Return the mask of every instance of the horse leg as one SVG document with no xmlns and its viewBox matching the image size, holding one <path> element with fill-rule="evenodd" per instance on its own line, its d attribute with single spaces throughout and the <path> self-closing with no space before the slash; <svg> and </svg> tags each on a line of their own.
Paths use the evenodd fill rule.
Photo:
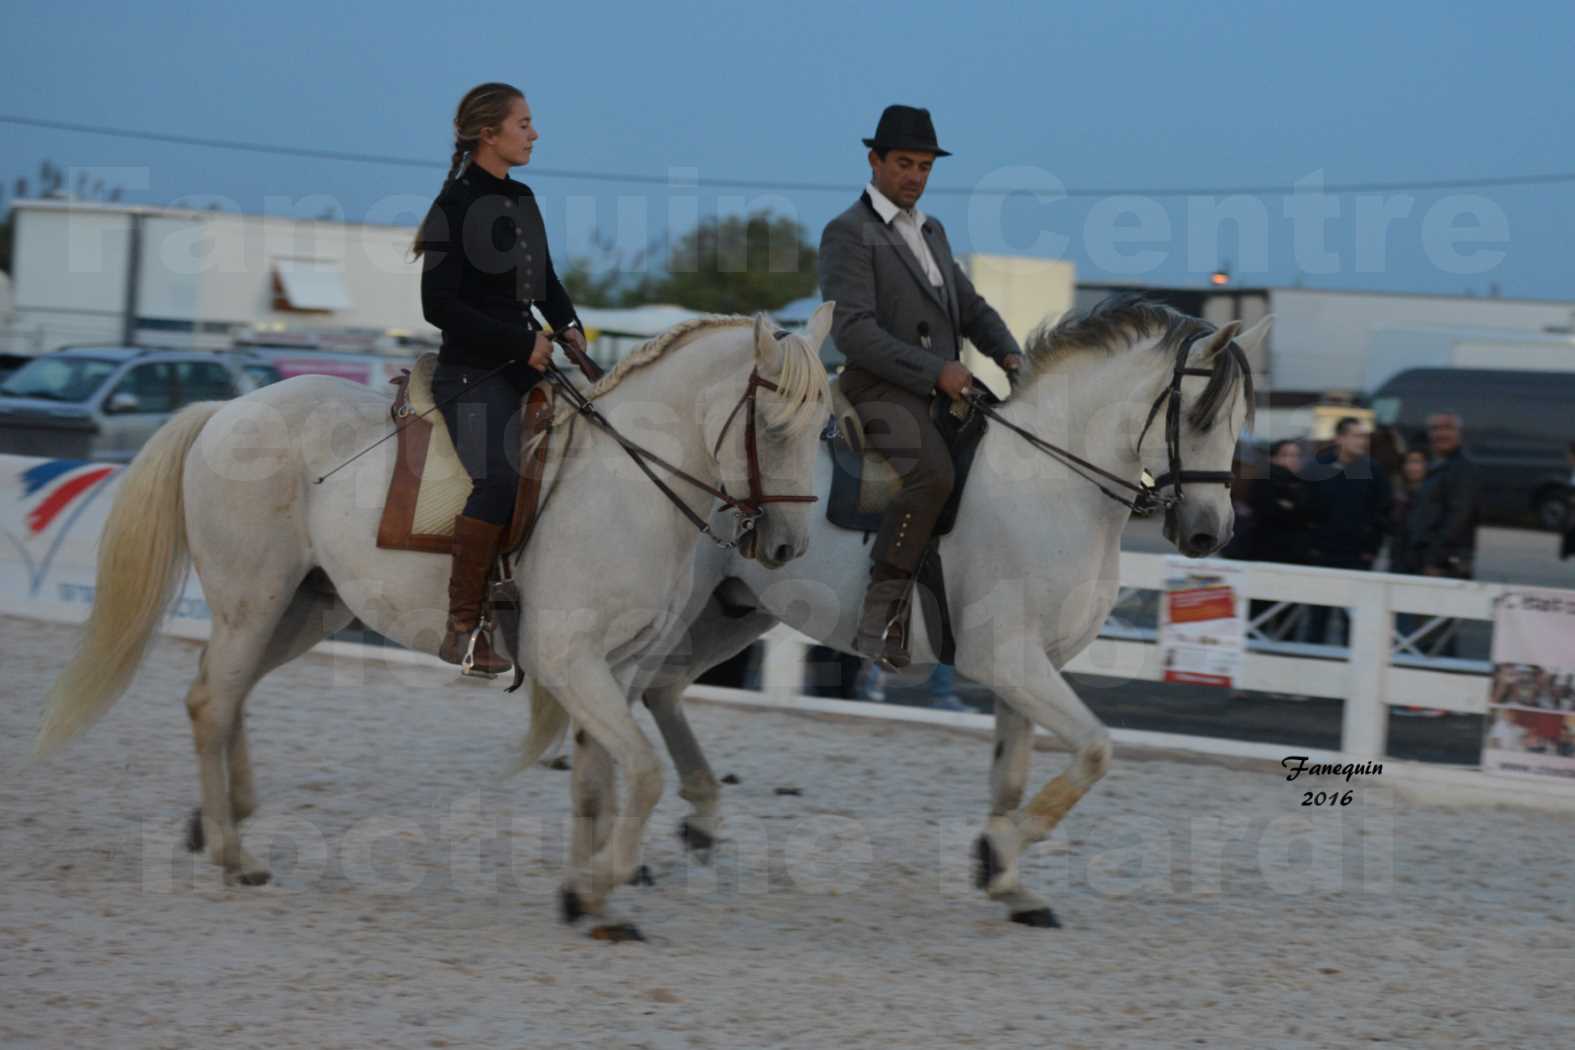
<svg viewBox="0 0 1575 1050">
<path fill-rule="evenodd" d="M 660 732 L 680 779 L 679 796 L 690 803 L 691 809 L 679 824 L 679 836 L 685 847 L 706 861 L 719 838 L 721 821 L 720 806 L 720 785 L 682 709 L 681 700 L 686 684 L 646 689 L 643 700 Z"/>
<path fill-rule="evenodd" d="M 225 759 L 235 739 L 236 724 L 250 683 L 258 643 L 239 637 L 216 622 L 213 637 L 203 654 L 199 674 L 185 697 L 198 760 L 201 800 L 198 816 L 194 817 L 188 844 L 195 850 L 207 846 L 211 860 L 223 869 L 226 881 L 256 886 L 268 882 L 269 872 L 242 850 L 235 808 L 231 799 Z"/>
<path fill-rule="evenodd" d="M 586 868 L 594 855 L 605 846 L 618 811 L 615 775 L 611 756 L 603 746 L 582 729 L 575 733 L 575 751 L 571 769 L 571 797 L 574 819 L 570 851 L 570 866 L 576 870 Z"/>
<path fill-rule="evenodd" d="M 634 719 L 623 689 L 601 657 L 588 656 L 566 663 L 558 676 L 557 696 L 589 739 L 602 747 L 625 775 L 627 796 L 622 815 L 609 818 L 614 827 L 587 861 L 574 867 L 562 890 L 563 915 L 571 923 L 586 913 L 604 917 L 607 900 L 614 888 L 627 883 L 636 868 L 645 825 L 662 794 L 662 769 L 656 754 Z M 641 935 L 630 923 L 613 923 L 597 928 L 592 935 L 612 939 L 637 939 Z M 582 755 L 577 751 L 574 766 L 579 767 Z"/>
<path fill-rule="evenodd" d="M 1027 652 L 1020 675 L 990 683 L 998 698 L 995 759 L 992 769 L 993 808 L 985 832 L 976 843 L 977 882 L 992 898 L 1007 904 L 1011 920 L 1033 926 L 1059 926 L 1047 903 L 1020 886 L 1018 859 L 1023 850 L 1047 836 L 1073 806 L 1108 769 L 1112 752 L 1108 731 L 1078 697 L 1046 655 L 1037 646 L 1025 641 Z M 1021 811 L 1015 810 L 1026 783 L 1033 724 L 1041 725 L 1061 738 L 1074 750 L 1071 766 L 1048 782 Z"/>
<path fill-rule="evenodd" d="M 742 616 L 729 615 L 714 594 L 687 633 L 687 650 L 674 655 L 659 684 L 646 689 L 642 697 L 660 732 L 680 779 L 679 796 L 691 804 L 691 811 L 680 824 L 679 833 L 684 845 L 704 861 L 720 837 L 720 786 L 681 706 L 683 692 L 704 672 L 740 653 L 779 621 L 773 615 L 756 611 Z"/>
<path fill-rule="evenodd" d="M 324 576 L 313 574 L 298 587 L 268 643 L 252 686 L 268 673 L 304 654 L 319 642 L 345 627 L 353 618 L 353 613 L 340 599 Z M 237 824 L 256 812 L 256 792 L 247 736 L 243 702 L 237 711 L 227 753 L 231 809 Z"/>
</svg>

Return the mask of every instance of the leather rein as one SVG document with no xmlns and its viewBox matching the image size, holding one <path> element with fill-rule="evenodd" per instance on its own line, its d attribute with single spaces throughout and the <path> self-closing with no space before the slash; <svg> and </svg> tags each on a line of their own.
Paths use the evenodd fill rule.
<svg viewBox="0 0 1575 1050">
<path fill-rule="evenodd" d="M 1215 369 L 1187 367 L 1186 360 L 1195 342 L 1208 332 L 1199 331 L 1183 341 L 1178 348 L 1170 382 L 1153 401 L 1137 443 L 1139 450 L 1162 405 L 1166 408 L 1165 429 L 1168 469 L 1156 478 L 1144 467 L 1137 483 L 1130 482 L 1004 418 L 989 405 L 977 391 L 971 390 L 964 396 L 989 418 L 1021 436 L 1034 447 L 1058 460 L 1097 487 L 1101 493 L 1137 514 L 1146 515 L 1160 509 L 1168 511 L 1184 498 L 1183 483 L 1232 483 L 1231 471 L 1182 470 L 1180 447 L 1181 382 L 1187 376 L 1211 377 Z M 1110 490 L 1101 480 L 1132 495 L 1121 495 Z M 1233 343 L 1220 351 L 1230 354 Z M 1015 374 L 1008 372 L 1008 377 L 1015 386 Z M 1168 486 L 1173 490 L 1170 495 L 1161 491 Z"/>
<path fill-rule="evenodd" d="M 602 415 L 589 398 L 580 392 L 556 366 L 549 363 L 546 376 L 557 384 L 581 416 L 614 439 L 659 489 L 701 533 L 723 549 L 732 550 L 752 532 L 769 503 L 815 503 L 819 497 L 811 495 L 769 495 L 763 492 L 757 437 L 757 391 L 763 388 L 777 393 L 778 386 L 752 369 L 745 391 L 728 416 L 711 453 L 717 456 L 734 420 L 746 406 L 745 439 L 749 490 L 747 498 L 733 498 L 723 485 L 713 487 L 626 438 Z M 694 512 L 673 489 L 656 474 L 650 464 L 660 467 L 678 479 L 712 496 L 736 514 L 734 535 L 724 539 L 713 532 L 708 521 Z M 596 375 L 586 374 L 594 380 L 601 377 L 597 368 Z"/>
</svg>

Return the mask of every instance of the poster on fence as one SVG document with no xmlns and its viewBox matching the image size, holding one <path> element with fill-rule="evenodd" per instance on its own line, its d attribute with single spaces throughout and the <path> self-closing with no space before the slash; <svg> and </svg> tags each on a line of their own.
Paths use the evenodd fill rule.
<svg viewBox="0 0 1575 1050">
<path fill-rule="evenodd" d="M 1160 651 L 1164 681 L 1232 688 L 1239 674 L 1244 646 L 1244 604 L 1241 592 L 1242 567 L 1227 562 L 1193 561 L 1174 557 L 1167 559 L 1167 577 L 1160 610 Z"/>
<path fill-rule="evenodd" d="M 1575 781 L 1575 592 L 1536 588 L 1519 588 L 1504 592 L 1495 603 L 1492 661 L 1494 666 L 1482 756 L 1483 770 L 1499 774 Z"/>
</svg>

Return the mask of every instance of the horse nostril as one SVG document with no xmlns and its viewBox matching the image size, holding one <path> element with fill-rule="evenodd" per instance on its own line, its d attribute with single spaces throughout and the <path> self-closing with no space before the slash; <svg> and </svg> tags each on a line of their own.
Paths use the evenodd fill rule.
<svg viewBox="0 0 1575 1050">
<path fill-rule="evenodd" d="M 1208 533 L 1199 532 L 1193 534 L 1190 539 L 1190 544 L 1194 550 L 1214 550 L 1216 537 L 1212 534 Z"/>
<path fill-rule="evenodd" d="M 779 563 L 784 563 L 792 559 L 794 555 L 794 550 L 792 545 L 784 543 L 779 545 L 775 550 L 774 555 L 774 560 Z"/>
</svg>

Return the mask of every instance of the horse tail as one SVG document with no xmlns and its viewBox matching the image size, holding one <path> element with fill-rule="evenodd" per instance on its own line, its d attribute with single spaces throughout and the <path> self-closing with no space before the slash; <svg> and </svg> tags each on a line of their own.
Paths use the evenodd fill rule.
<svg viewBox="0 0 1575 1050">
<path fill-rule="evenodd" d="M 568 712 L 549 690 L 532 680 L 530 701 L 531 719 L 527 735 L 522 745 L 522 755 L 519 770 L 528 769 L 562 741 L 569 729 L 571 722 Z"/>
<path fill-rule="evenodd" d="M 183 581 L 188 560 L 183 493 L 184 463 L 201 430 L 223 405 L 207 401 L 186 407 L 157 431 L 126 469 L 100 538 L 95 594 L 78 651 L 54 683 L 48 696 L 45 717 L 35 744 L 35 757 L 48 753 L 97 722 L 127 688 L 164 613 Z"/>
</svg>

